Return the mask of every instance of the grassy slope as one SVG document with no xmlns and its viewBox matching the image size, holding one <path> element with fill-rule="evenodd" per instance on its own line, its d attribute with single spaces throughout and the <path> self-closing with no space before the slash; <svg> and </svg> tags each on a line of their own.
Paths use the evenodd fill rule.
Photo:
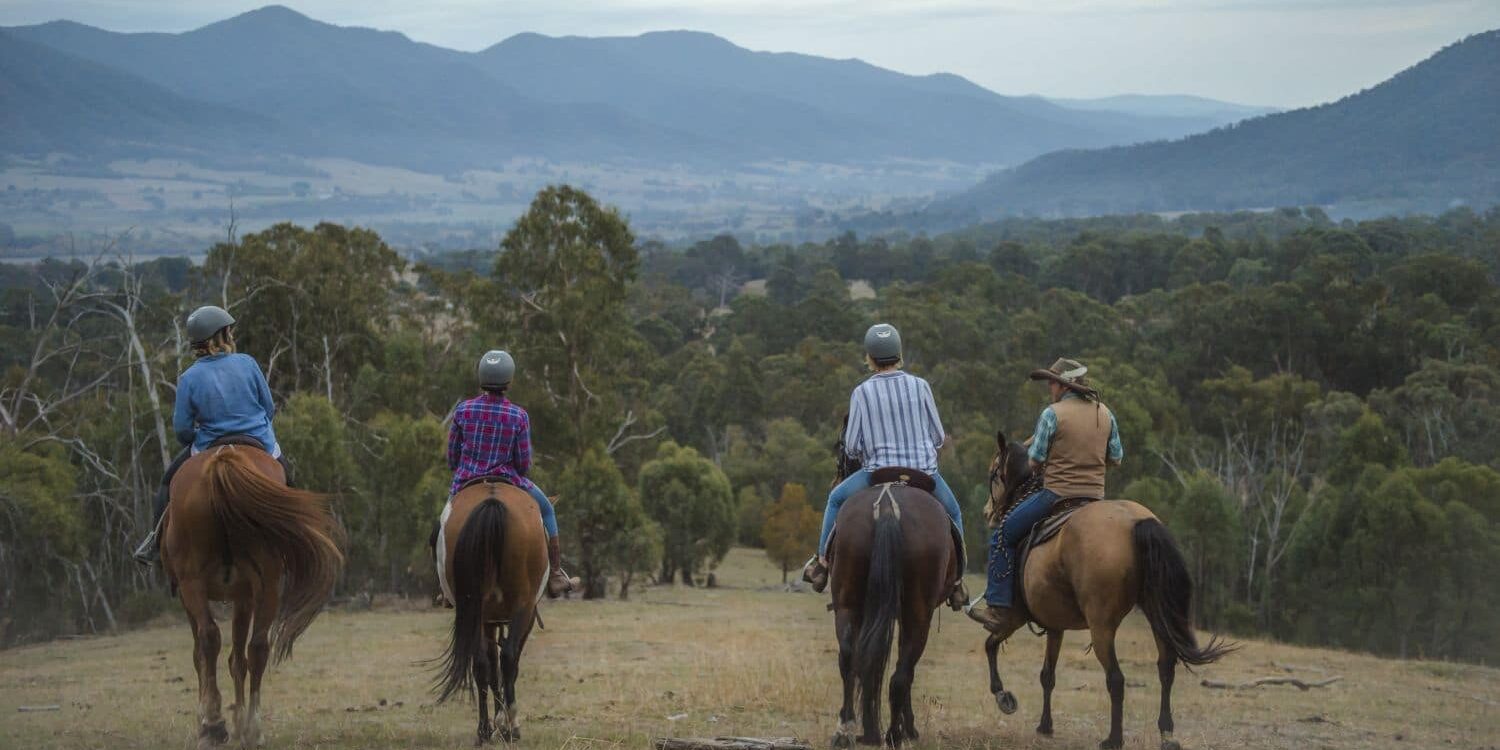
<svg viewBox="0 0 1500 750">
<path fill-rule="evenodd" d="M 723 589 L 648 588 L 626 603 L 563 602 L 544 607 L 548 630 L 537 635 L 525 654 L 519 689 L 525 747 L 647 747 L 652 735 L 798 735 L 822 746 L 833 729 L 838 695 L 832 624 L 821 597 L 775 591 L 779 576 L 757 551 L 735 550 L 721 572 Z M 1386 660 L 1330 651 L 1248 642 L 1242 652 L 1193 676 L 1179 673 L 1175 698 L 1178 738 L 1191 748 L 1495 747 L 1500 734 L 1500 671 L 1470 666 Z M 470 747 L 476 715 L 462 703 L 433 707 L 426 690 L 430 674 L 416 662 L 439 654 L 450 618 L 443 609 L 326 614 L 313 625 L 291 662 L 267 673 L 267 748 Z M 194 730 L 195 686 L 186 625 L 175 623 L 119 636 L 0 651 L 0 747 L 127 748 L 188 747 Z M 917 716 L 923 746 L 1093 748 L 1105 732 L 1108 705 L 1100 671 L 1081 634 L 1070 634 L 1059 670 L 1054 741 L 1037 740 L 1032 732 L 1040 702 L 1036 678 L 1042 641 L 1022 635 L 1002 658 L 1002 674 L 1023 703 L 1020 714 L 1002 718 L 987 692 L 981 638 L 977 626 L 946 611 L 916 676 Z M 1121 636 L 1127 682 L 1126 747 L 1156 748 L 1157 685 L 1149 630 L 1134 616 Z M 1304 693 L 1288 686 L 1229 691 L 1200 688 L 1199 677 L 1233 682 L 1280 673 L 1290 664 L 1306 679 L 1343 674 L 1343 683 Z M 17 706 L 61 704 L 58 712 L 17 713 Z M 221 666 L 221 687 L 228 690 L 227 670 Z"/>
</svg>

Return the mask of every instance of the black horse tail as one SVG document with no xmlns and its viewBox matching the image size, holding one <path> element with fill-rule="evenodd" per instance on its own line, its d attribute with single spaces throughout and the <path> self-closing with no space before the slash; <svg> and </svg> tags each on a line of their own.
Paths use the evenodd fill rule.
<svg viewBox="0 0 1500 750">
<path fill-rule="evenodd" d="M 903 543 L 899 518 L 892 509 L 887 509 L 876 518 L 869 560 L 861 627 L 856 639 L 854 654 L 854 668 L 859 681 L 859 690 L 865 707 L 863 711 L 864 727 L 866 736 L 878 736 L 880 696 L 883 678 L 888 664 L 896 623 L 901 613 L 903 590 Z"/>
<path fill-rule="evenodd" d="M 473 693 L 479 680 L 484 679 L 484 674 L 476 669 L 481 660 L 489 660 L 488 647 L 484 632 L 484 599 L 498 577 L 498 571 L 505 542 L 506 508 L 497 498 L 491 497 L 482 501 L 466 519 L 455 546 L 452 564 L 453 573 L 454 621 L 449 643 L 440 661 L 440 674 L 434 686 L 440 703 L 457 693 Z"/>
<path fill-rule="evenodd" d="M 1176 660 L 1191 666 L 1207 665 L 1238 649 L 1237 645 L 1226 643 L 1214 635 L 1205 646 L 1199 647 L 1191 619 L 1193 585 L 1184 558 L 1169 532 L 1159 521 L 1153 518 L 1140 521 L 1134 528 L 1133 533 L 1138 568 L 1141 572 L 1139 604 L 1158 639 Z"/>
</svg>

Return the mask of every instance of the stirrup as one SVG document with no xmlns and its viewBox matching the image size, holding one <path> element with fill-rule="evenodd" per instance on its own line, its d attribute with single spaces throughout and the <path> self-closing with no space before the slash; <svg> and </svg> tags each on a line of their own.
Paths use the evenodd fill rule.
<svg viewBox="0 0 1500 750">
<path fill-rule="evenodd" d="M 568 576 L 564 570 L 558 568 L 550 573 L 547 584 L 547 593 L 550 598 L 558 598 L 564 594 L 580 591 L 581 579 Z M 555 585 L 560 580 L 566 585 L 559 590 Z"/>
</svg>

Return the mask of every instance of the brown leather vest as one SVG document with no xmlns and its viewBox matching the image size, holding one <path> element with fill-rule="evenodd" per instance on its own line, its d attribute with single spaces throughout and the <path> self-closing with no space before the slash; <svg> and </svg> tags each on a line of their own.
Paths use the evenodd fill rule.
<svg viewBox="0 0 1500 750">
<path fill-rule="evenodd" d="M 1080 398 L 1066 398 L 1055 403 L 1051 406 L 1057 419 L 1057 428 L 1051 440 L 1045 465 L 1044 487 L 1053 491 L 1062 497 L 1087 497 L 1103 499 L 1105 491 L 1106 460 L 1111 429 L 1111 413 L 1106 405 Z"/>
</svg>

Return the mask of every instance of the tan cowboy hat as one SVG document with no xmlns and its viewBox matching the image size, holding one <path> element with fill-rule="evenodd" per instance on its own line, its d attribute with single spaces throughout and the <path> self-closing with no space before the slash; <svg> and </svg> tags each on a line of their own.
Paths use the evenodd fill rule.
<svg viewBox="0 0 1500 750">
<path fill-rule="evenodd" d="M 1090 397 L 1097 396 L 1097 392 L 1089 383 L 1087 376 L 1088 368 L 1076 360 L 1064 358 L 1058 358 L 1049 368 L 1035 370 L 1030 373 L 1029 380 L 1049 380 L 1057 383 L 1071 390 Z"/>
</svg>

